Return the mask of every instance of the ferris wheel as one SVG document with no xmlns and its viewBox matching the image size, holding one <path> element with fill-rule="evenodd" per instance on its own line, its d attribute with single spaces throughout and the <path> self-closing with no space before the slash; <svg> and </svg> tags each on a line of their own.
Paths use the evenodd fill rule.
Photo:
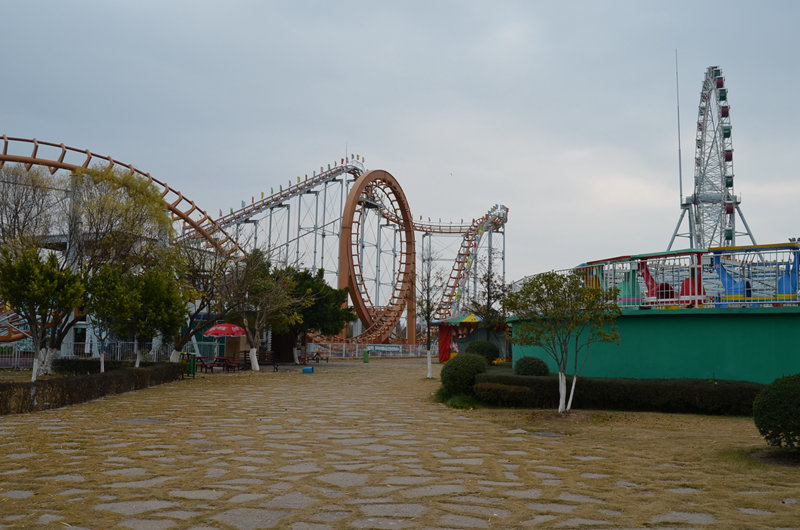
<svg viewBox="0 0 800 530">
<path fill-rule="evenodd" d="M 711 66 L 706 69 L 703 81 L 698 109 L 695 145 L 693 194 L 681 200 L 683 211 L 668 249 L 670 250 L 684 216 L 688 210 L 689 232 L 690 246 L 694 248 L 704 248 L 736 245 L 736 235 L 748 235 L 754 245 L 755 241 L 739 207 L 742 199 L 734 193 L 734 177 L 731 114 L 728 99 L 728 89 L 719 66 Z M 737 213 L 745 230 L 737 232 L 736 221 Z"/>
</svg>

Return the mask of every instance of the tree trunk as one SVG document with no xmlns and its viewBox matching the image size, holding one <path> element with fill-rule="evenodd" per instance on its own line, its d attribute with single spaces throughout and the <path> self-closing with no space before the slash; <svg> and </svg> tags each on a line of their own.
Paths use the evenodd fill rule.
<svg viewBox="0 0 800 530">
<path fill-rule="evenodd" d="M 135 355 L 136 353 L 135 363 L 134 367 L 137 368 L 141 365 L 140 364 L 142 357 L 141 352 L 139 346 L 138 340 L 134 340 Z"/>
<path fill-rule="evenodd" d="M 574 375 L 573 378 L 568 402 L 566 408 L 567 411 L 570 411 L 572 406 L 573 399 L 575 390 L 577 378 L 577 375 Z"/>
<path fill-rule="evenodd" d="M 101 351 L 100 354 L 100 373 L 104 373 L 105 369 L 104 365 L 105 355 L 104 351 Z"/>
<path fill-rule="evenodd" d="M 559 385 L 559 404 L 558 411 L 560 415 L 566 412 L 566 404 L 565 406 L 566 398 L 566 376 L 563 371 L 559 371 L 558 375 Z"/>
<path fill-rule="evenodd" d="M 47 347 L 43 349 L 44 355 L 39 364 L 38 371 L 38 376 L 52 375 L 52 365 L 58 350 L 54 349 L 56 348 Z"/>
<path fill-rule="evenodd" d="M 257 349 L 256 347 L 252 347 L 249 351 L 249 358 L 251 365 L 251 369 L 254 371 L 259 371 L 260 369 L 257 357 Z"/>
<path fill-rule="evenodd" d="M 432 379 L 432 368 L 431 353 L 430 344 L 428 344 L 428 347 L 426 351 L 427 361 L 427 379 Z"/>
<path fill-rule="evenodd" d="M 39 358 L 40 354 L 41 353 L 37 352 L 33 359 L 33 364 L 32 368 L 31 381 L 32 383 L 36 381 L 38 375 L 39 363 Z M 32 393 L 32 398 L 36 395 Z"/>
<path fill-rule="evenodd" d="M 181 352 L 173 348 L 173 349 L 170 355 L 169 362 L 172 363 L 177 363 L 181 360 L 180 359 Z"/>
</svg>

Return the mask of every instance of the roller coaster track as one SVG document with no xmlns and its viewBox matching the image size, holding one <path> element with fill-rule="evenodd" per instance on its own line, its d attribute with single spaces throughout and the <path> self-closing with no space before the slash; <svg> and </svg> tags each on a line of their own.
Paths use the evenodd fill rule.
<svg viewBox="0 0 800 530">
<path fill-rule="evenodd" d="M 148 173 L 143 172 L 129 164 L 122 163 L 109 156 L 97 155 L 88 150 L 82 150 L 60 144 L 30 139 L 9 137 L 2 134 L 3 149 L 0 155 L 0 168 L 6 162 L 22 163 L 28 169 L 35 165 L 49 168 L 51 175 L 60 169 L 72 171 L 89 168 L 93 160 L 108 164 L 118 169 L 140 176 L 156 186 L 171 214 L 173 221 L 181 221 L 185 230 L 191 230 L 206 240 L 207 244 L 221 254 L 234 259 L 241 259 L 245 254 L 238 242 L 225 232 L 225 230 L 191 200 L 183 196 L 181 192 L 154 178 Z M 31 147 L 30 155 L 17 155 L 9 153 L 9 147 Z M 44 156 L 39 151 L 42 146 L 55 151 L 55 157 Z M 71 159 L 76 156 L 83 159 L 81 164 L 66 161 L 67 156 Z"/>
<path fill-rule="evenodd" d="M 227 215 L 215 219 L 175 189 L 128 164 L 122 163 L 109 156 L 103 156 L 59 144 L 2 135 L 3 149 L 0 155 L 0 168 L 6 162 L 20 163 L 29 169 L 33 166 L 47 167 L 52 175 L 59 169 L 74 171 L 89 167 L 94 160 L 140 176 L 156 186 L 170 211 L 173 221 L 182 223 L 182 229 L 177 238 L 178 243 L 202 239 L 217 252 L 232 259 L 240 259 L 246 254 L 240 243 L 226 232 L 227 228 L 246 221 L 252 217 L 346 174 L 355 177 L 342 215 L 339 245 L 339 287 L 349 287 L 354 307 L 364 326 L 364 331 L 349 341 L 361 343 L 378 343 L 398 340 L 393 334 L 405 310 L 409 324 L 415 321 L 416 307 L 415 273 L 416 269 L 415 233 L 462 235 L 462 241 L 436 313 L 436 318 L 448 318 L 459 296 L 461 288 L 474 263 L 474 254 L 487 228 L 497 230 L 506 223 L 507 209 L 494 210 L 470 223 L 452 223 L 414 222 L 403 191 L 396 179 L 384 170 L 365 172 L 362 162 L 344 158 L 330 167 L 286 187 Z M 358 241 L 368 197 L 383 197 L 382 217 L 399 227 L 401 246 L 398 269 L 388 304 L 377 306 L 373 303 L 366 285 Z M 0 312 L 0 342 L 22 339 L 21 320 L 13 312 Z M 415 343 L 413 323 L 409 328 L 409 343 Z M 24 149 L 28 148 L 30 154 L 11 154 Z"/>
</svg>

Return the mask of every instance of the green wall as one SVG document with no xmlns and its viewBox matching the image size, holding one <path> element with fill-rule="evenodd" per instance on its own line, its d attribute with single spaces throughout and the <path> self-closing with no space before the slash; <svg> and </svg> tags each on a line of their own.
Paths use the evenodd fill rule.
<svg viewBox="0 0 800 530">
<path fill-rule="evenodd" d="M 592 344 L 586 365 L 580 375 L 588 377 L 663 378 L 691 378 L 750 381 L 768 383 L 781 376 L 800 373 L 800 307 L 778 307 L 774 308 L 683 309 L 625 310 L 617 322 L 621 337 L 620 344 Z M 513 361 L 525 356 L 536 356 L 542 358 L 554 373 L 557 369 L 555 363 L 544 351 L 536 347 L 513 344 Z"/>
</svg>

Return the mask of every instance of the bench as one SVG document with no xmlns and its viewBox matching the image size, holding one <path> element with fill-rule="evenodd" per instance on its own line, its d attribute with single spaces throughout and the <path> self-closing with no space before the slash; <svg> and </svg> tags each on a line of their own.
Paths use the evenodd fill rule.
<svg viewBox="0 0 800 530">
<path fill-rule="evenodd" d="M 303 355 L 301 354 L 298 358 L 301 364 L 306 364 L 311 361 L 315 361 L 318 365 L 321 360 L 325 360 L 325 362 L 329 362 L 329 354 L 319 353 L 321 352 L 317 352 L 313 355 Z"/>
<path fill-rule="evenodd" d="M 215 367 L 221 367 L 225 370 L 225 363 L 221 361 L 216 357 L 210 357 L 196 356 L 197 364 L 198 368 L 203 371 L 207 373 L 211 372 L 212 374 Z"/>
</svg>

